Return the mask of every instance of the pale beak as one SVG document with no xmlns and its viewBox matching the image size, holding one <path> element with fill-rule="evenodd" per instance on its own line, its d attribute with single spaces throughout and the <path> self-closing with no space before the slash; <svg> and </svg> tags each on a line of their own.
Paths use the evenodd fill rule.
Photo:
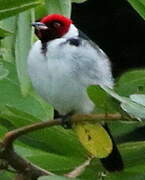
<svg viewBox="0 0 145 180">
<path fill-rule="evenodd" d="M 43 23 L 39 22 L 35 22 L 31 24 L 33 25 L 32 26 L 36 28 L 38 30 L 45 30 L 49 28 Z"/>
</svg>

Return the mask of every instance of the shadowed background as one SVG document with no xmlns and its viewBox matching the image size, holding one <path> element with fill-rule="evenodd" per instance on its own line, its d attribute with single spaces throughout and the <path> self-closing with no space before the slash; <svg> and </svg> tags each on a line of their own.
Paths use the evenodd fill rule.
<svg viewBox="0 0 145 180">
<path fill-rule="evenodd" d="M 72 14 L 72 18 L 77 26 L 84 32 L 104 50 L 110 58 L 112 62 L 113 72 L 115 77 L 128 70 L 132 68 L 145 67 L 145 22 L 138 14 L 130 5 L 126 0 L 88 0 L 87 2 L 80 4 L 73 4 Z"/>
<path fill-rule="evenodd" d="M 115 78 L 119 77 L 122 73 L 131 69 L 145 67 L 145 22 L 138 14 L 130 5 L 126 0 L 89 0 L 84 3 L 78 4 L 73 3 L 72 12 L 72 18 L 77 26 L 84 32 L 104 50 L 110 58 L 112 64 L 112 68 L 113 74 Z M 145 127 L 142 127 L 135 129 L 131 132 L 115 138 L 119 143 L 123 142 L 143 140 L 145 139 Z"/>
</svg>

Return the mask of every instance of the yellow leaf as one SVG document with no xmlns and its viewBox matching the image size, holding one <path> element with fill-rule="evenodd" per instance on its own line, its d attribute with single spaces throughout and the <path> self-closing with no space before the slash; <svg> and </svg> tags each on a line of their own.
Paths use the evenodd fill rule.
<svg viewBox="0 0 145 180">
<path fill-rule="evenodd" d="M 78 136 L 81 143 L 89 153 L 98 158 L 104 158 L 108 156 L 111 153 L 112 149 L 112 142 L 110 137 L 106 130 L 98 123 L 97 124 L 83 123 L 77 123 L 76 125 L 75 123 L 74 129 L 77 135 Z"/>
</svg>

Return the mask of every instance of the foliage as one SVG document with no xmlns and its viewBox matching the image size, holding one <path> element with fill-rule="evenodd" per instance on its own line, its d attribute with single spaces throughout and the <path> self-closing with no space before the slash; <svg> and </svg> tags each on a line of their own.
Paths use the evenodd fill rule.
<svg viewBox="0 0 145 180">
<path fill-rule="evenodd" d="M 19 13 L 23 11 L 34 7 L 41 4 L 42 3 L 38 0 L 23 0 L 19 1 L 15 0 L 10 0 L 12 1 L 6 0 L 4 1 L 0 0 L 0 19 L 3 19 L 13 15 Z"/>
<path fill-rule="evenodd" d="M 45 177 L 41 177 L 37 180 L 69 180 L 70 178 L 63 177 L 59 176 L 43 176 Z M 76 180 L 80 180 L 78 179 L 73 179 Z"/>
<path fill-rule="evenodd" d="M 129 0 L 127 1 L 131 4 L 134 9 L 136 9 L 136 11 L 140 14 L 143 19 L 145 19 L 145 0 Z"/>
<path fill-rule="evenodd" d="M 1 40 L 0 59 L 0 138 L 2 138 L 7 131 L 40 121 L 44 121 L 53 118 L 53 108 L 38 96 L 31 87 L 31 84 L 27 74 L 26 63 L 28 52 L 34 39 L 30 24 L 34 19 L 34 16 L 37 20 L 48 13 L 61 13 L 67 16 L 70 16 L 71 10 L 71 0 L 54 0 L 52 4 L 52 0 L 23 0 L 19 1 L 15 0 L 0 0 L 0 36 Z M 109 123 L 112 132 L 116 139 L 116 141 L 119 137 L 122 143 L 119 147 L 125 164 L 125 171 L 118 173 L 110 173 L 106 172 L 105 180 L 117 180 L 122 179 L 127 180 L 131 178 L 132 180 L 141 179 L 145 179 L 145 175 L 144 171 L 145 167 L 145 141 L 137 142 L 123 143 L 122 137 L 131 132 L 137 127 L 141 127 L 144 125 L 145 113 L 145 69 L 140 70 L 134 70 L 124 73 L 117 81 L 114 90 L 112 90 L 106 87 L 101 87 L 94 86 L 88 87 L 88 93 L 90 97 L 96 105 L 96 113 L 120 113 L 126 116 L 130 121 Z M 40 180 L 54 179 L 63 180 L 68 179 L 61 176 L 73 170 L 78 166 L 87 160 L 88 156 L 87 152 L 80 144 L 73 131 L 67 131 L 60 127 L 52 127 L 54 128 L 45 129 L 31 133 L 22 137 L 15 143 L 16 152 L 29 160 L 35 164 L 60 176 L 57 176 L 39 177 Z M 104 170 L 98 159 L 93 159 L 91 163 L 78 178 L 84 180 L 95 180 L 101 178 L 101 175 Z M 145 1 L 137 0 L 128 0 L 143 18 L 145 18 Z M 8 172 L 0 171 L 0 177 L 4 180 L 9 180 L 13 178 L 15 174 Z M 82 0 L 72 0 L 72 2 L 82 2 Z M 136 121 L 132 122 L 132 118 L 136 118 Z M 137 122 L 137 120 L 142 120 L 142 122 Z"/>
</svg>

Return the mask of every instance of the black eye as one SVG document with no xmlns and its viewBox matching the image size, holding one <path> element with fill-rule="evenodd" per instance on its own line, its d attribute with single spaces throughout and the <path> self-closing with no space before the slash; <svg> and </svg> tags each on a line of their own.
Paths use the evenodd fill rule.
<svg viewBox="0 0 145 180">
<path fill-rule="evenodd" d="M 61 23 L 59 22 L 53 22 L 52 26 L 57 29 L 57 28 L 61 27 Z"/>
</svg>

